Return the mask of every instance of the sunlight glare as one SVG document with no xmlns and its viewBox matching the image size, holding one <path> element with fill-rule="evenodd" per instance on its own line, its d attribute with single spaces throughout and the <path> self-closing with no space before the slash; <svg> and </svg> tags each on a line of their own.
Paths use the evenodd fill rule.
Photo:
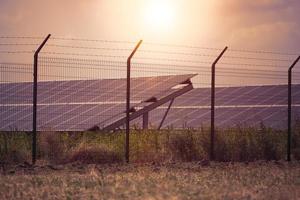
<svg viewBox="0 0 300 200">
<path fill-rule="evenodd" d="M 145 16 L 145 20 L 148 28 L 150 27 L 156 31 L 164 29 L 169 28 L 174 25 L 175 21 L 175 11 L 173 6 L 172 1 L 166 0 L 151 0 L 147 6 L 146 7 Z"/>
</svg>

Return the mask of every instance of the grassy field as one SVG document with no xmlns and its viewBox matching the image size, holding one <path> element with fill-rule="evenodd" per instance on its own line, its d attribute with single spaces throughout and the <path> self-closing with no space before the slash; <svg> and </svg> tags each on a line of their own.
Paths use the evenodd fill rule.
<svg viewBox="0 0 300 200">
<path fill-rule="evenodd" d="M 64 133 L 48 132 L 38 133 L 38 160 L 35 166 L 30 166 L 31 146 L 31 134 L 22 132 L 0 132 L 0 199 L 273 199 L 300 199 L 300 162 L 296 160 L 300 158 L 300 127 L 298 123 L 294 128 L 292 144 L 292 163 L 285 162 L 286 156 L 286 131 L 270 129 L 262 124 L 259 128 L 237 126 L 216 131 L 215 150 L 216 162 L 207 161 L 210 150 L 209 129 L 204 128 L 196 130 L 165 130 L 161 131 L 149 130 L 132 130 L 130 136 L 130 165 L 124 164 L 124 132 L 110 133 L 93 133 L 89 132 L 77 133 Z"/>
<path fill-rule="evenodd" d="M 125 133 L 121 131 L 114 133 L 96 133 L 92 132 L 72 133 L 42 132 L 38 134 L 37 151 L 38 159 L 51 164 L 63 164 L 78 161 L 88 164 L 119 163 L 124 161 Z M 131 130 L 130 137 L 130 161 L 134 163 L 177 161 L 185 162 L 209 159 L 210 149 L 210 133 L 209 128 L 203 128 L 199 129 L 195 129 L 175 130 L 171 129 L 159 131 L 155 130 Z M 283 130 L 277 130 L 265 127 L 262 123 L 260 127 L 247 127 L 239 126 L 223 129 L 216 129 L 215 146 L 215 155 L 216 161 L 228 162 L 232 161 L 239 162 L 262 160 L 282 160 L 286 159 L 287 138 L 287 132 Z M 31 158 L 31 134 L 22 132 L 2 132 L 0 135 L 0 162 L 9 163 L 22 163 L 25 161 L 30 162 Z M 300 122 L 293 128 L 292 151 L 292 155 L 293 159 L 300 159 Z"/>
<path fill-rule="evenodd" d="M 282 161 L 273 161 L 271 162 L 261 161 L 250 163 L 216 163 L 202 162 L 151 164 L 137 164 L 123 165 L 119 164 L 107 165 L 83 165 L 79 164 L 55 165 L 38 165 L 33 168 L 25 165 L 7 166 L 2 168 L 0 178 L 0 195 L 1 199 L 198 199 L 270 199 L 274 200 L 279 199 L 300 199 L 300 163 L 296 161 L 289 163 Z"/>
</svg>

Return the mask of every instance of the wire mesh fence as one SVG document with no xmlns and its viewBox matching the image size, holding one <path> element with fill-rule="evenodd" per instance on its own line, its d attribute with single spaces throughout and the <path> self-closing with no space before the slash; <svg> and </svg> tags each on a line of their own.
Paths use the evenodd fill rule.
<svg viewBox="0 0 300 200">
<path fill-rule="evenodd" d="M 126 120 L 127 59 L 135 46 L 135 42 L 98 40 L 52 37 L 41 51 L 38 60 L 36 125 L 37 129 L 37 157 L 39 162 L 50 161 L 55 163 L 81 161 L 88 162 L 115 162 L 124 160 L 126 135 L 125 136 Z M 132 59 L 130 85 L 130 157 L 132 162 L 175 159 L 187 161 L 208 158 L 210 147 L 209 137 L 211 121 L 211 82 L 212 64 L 223 49 L 180 45 L 157 44 L 144 42 L 140 47 Z M 249 137 L 246 132 L 263 132 L 272 141 L 280 144 L 273 157 L 268 155 L 271 159 L 285 158 L 284 150 L 286 143 L 284 139 L 287 127 L 287 95 L 288 68 L 298 55 L 290 53 L 228 49 L 216 66 L 215 100 L 216 152 L 229 152 L 225 157 L 217 153 L 219 160 L 239 160 L 239 152 L 249 152 L 248 159 L 256 152 L 257 158 L 264 158 L 263 153 L 258 154 L 253 146 L 243 150 L 244 140 L 228 140 L 228 138 L 244 138 Z M 39 37 L 0 37 L 1 78 L 0 82 L 1 100 L 0 105 L 1 127 L 1 158 L 8 159 L 9 151 L 17 153 L 24 151 L 23 160 L 30 160 L 33 124 L 33 55 L 43 39 Z M 293 106 L 292 123 L 295 134 L 299 132 L 300 76 L 299 68 L 293 71 L 293 85 L 292 90 Z M 267 138 L 255 138 L 265 145 Z M 20 142 L 23 138 L 25 142 Z"/>
</svg>

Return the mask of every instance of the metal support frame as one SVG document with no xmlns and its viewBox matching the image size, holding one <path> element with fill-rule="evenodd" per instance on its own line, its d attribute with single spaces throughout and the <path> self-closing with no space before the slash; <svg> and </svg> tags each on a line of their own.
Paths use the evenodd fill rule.
<svg viewBox="0 0 300 200">
<path fill-rule="evenodd" d="M 48 35 L 44 40 L 42 43 L 35 52 L 34 55 L 34 62 L 33 87 L 33 116 L 32 139 L 32 164 L 34 165 L 36 161 L 36 149 L 37 141 L 36 143 L 37 135 L 37 93 L 38 75 L 38 57 L 39 53 L 46 43 L 51 36 L 51 34 L 48 34 Z"/>
<path fill-rule="evenodd" d="M 224 49 L 213 63 L 212 65 L 212 69 L 211 74 L 212 72 L 211 79 L 211 132 L 210 145 L 210 159 L 213 160 L 215 159 L 214 152 L 214 147 L 215 129 L 215 69 L 216 65 L 228 48 L 229 47 L 225 47 Z"/>
<path fill-rule="evenodd" d="M 299 56 L 290 67 L 288 71 L 288 129 L 287 146 L 287 160 L 290 161 L 291 161 L 291 137 L 292 133 L 291 126 L 292 108 L 292 71 L 293 67 L 297 64 L 300 59 L 300 56 Z"/>
<path fill-rule="evenodd" d="M 176 98 L 188 92 L 193 89 L 193 85 L 191 84 L 187 85 L 182 88 L 178 90 L 177 90 L 170 94 L 158 100 L 158 101 L 146 106 L 143 108 L 139 110 L 138 110 L 130 115 L 129 114 L 129 118 L 126 117 L 122 118 L 115 122 L 107 126 L 102 129 L 104 131 L 109 131 L 114 130 L 120 127 L 126 123 L 128 123 L 127 119 L 128 120 L 131 121 L 137 118 L 142 116 L 146 113 L 151 111 L 160 106 L 170 101 L 171 100 Z"/>
<path fill-rule="evenodd" d="M 147 112 L 143 114 L 143 130 L 147 130 L 148 129 L 149 121 L 149 112 Z"/>
<path fill-rule="evenodd" d="M 130 118 L 129 120 L 130 114 L 130 85 L 131 73 L 130 75 L 131 69 L 131 60 L 134 55 L 142 43 L 143 42 L 141 39 L 134 49 L 131 54 L 128 58 L 127 61 L 127 82 L 126 99 L 126 133 L 125 150 L 125 159 L 128 164 L 129 160 L 129 142 L 130 124 Z"/>
<path fill-rule="evenodd" d="M 173 98 L 170 102 L 170 103 L 166 111 L 160 124 L 158 128 L 158 130 L 160 130 L 167 116 L 172 105 L 174 101 L 174 100 Z"/>
</svg>

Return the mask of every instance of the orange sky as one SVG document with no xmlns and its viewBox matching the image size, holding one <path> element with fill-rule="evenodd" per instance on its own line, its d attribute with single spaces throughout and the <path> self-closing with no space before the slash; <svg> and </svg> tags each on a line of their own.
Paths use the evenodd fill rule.
<svg viewBox="0 0 300 200">
<path fill-rule="evenodd" d="M 116 40 L 127 40 L 134 41 L 142 38 L 146 41 L 151 41 L 178 44 L 188 44 L 205 46 L 220 47 L 227 45 L 236 48 L 267 49 L 289 51 L 300 51 L 300 2 L 296 0 L 254 0 L 250 1 L 230 0 L 175 0 L 169 1 L 175 14 L 175 22 L 160 30 L 156 30 L 150 27 L 146 24 L 144 15 L 148 5 L 152 0 L 34 0 L 20 1 L 22 0 L 1 0 L 0 5 L 0 35 L 11 35 L 40 36 L 49 33 L 60 36 L 69 36 L 73 37 Z"/>
</svg>

